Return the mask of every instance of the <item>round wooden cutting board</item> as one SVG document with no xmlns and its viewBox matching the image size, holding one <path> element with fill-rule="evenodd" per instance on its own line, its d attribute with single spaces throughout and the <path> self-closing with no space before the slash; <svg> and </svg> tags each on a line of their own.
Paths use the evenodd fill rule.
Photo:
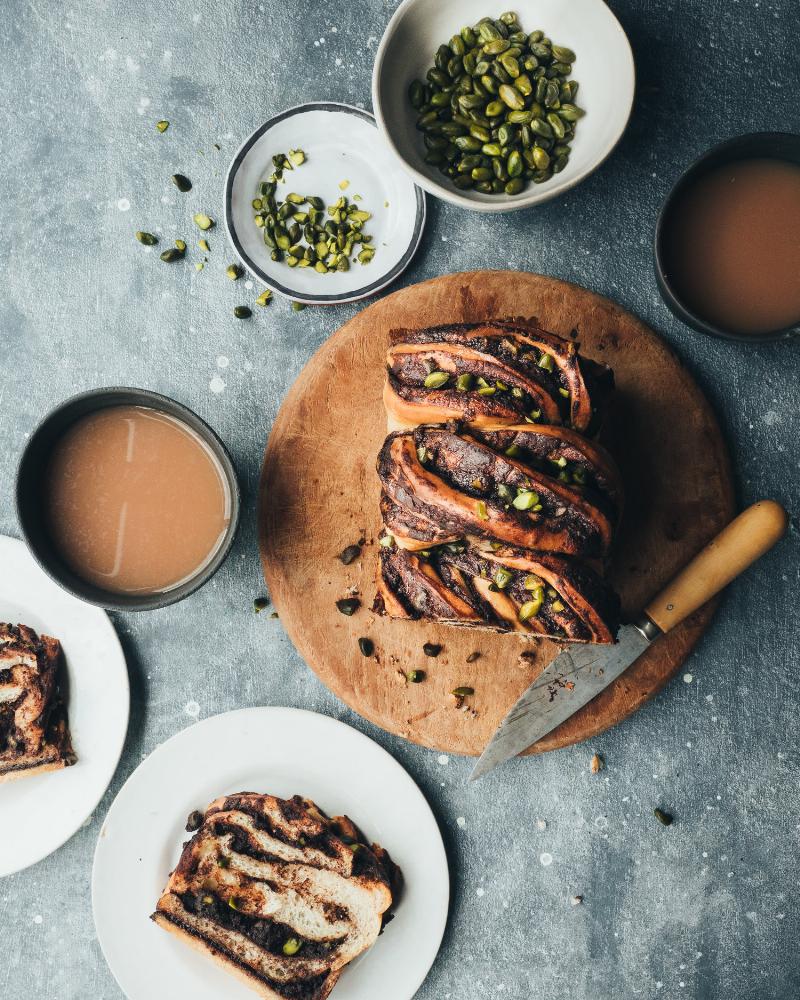
<svg viewBox="0 0 800 1000">
<path fill-rule="evenodd" d="M 544 328 L 568 337 L 574 328 L 583 353 L 614 368 L 618 391 L 602 437 L 620 465 L 626 488 L 626 509 L 615 552 L 612 579 L 622 598 L 624 616 L 635 614 L 734 514 L 729 458 L 715 416 L 694 380 L 663 341 L 629 313 L 607 299 L 562 281 L 529 273 L 486 271 L 448 275 L 401 290 L 370 305 L 334 334 L 310 360 L 284 400 L 268 442 L 260 487 L 260 552 L 272 600 L 293 643 L 321 680 L 358 713 L 385 729 L 420 744 L 450 753 L 479 755 L 510 706 L 559 650 L 550 641 L 524 642 L 517 636 L 379 618 L 370 611 L 375 594 L 379 489 L 374 463 L 387 429 L 381 397 L 389 329 L 515 317 L 536 318 Z M 600 695 L 531 749 L 538 753 L 587 739 L 625 719 L 673 677 L 710 621 L 714 607 L 707 605 L 655 645 Z M 362 605 L 352 618 L 340 614 L 335 601 L 357 593 Z M 345 547 L 363 540 L 360 558 L 347 567 L 336 557 Z M 449 692 L 457 686 L 472 686 L 475 692 L 459 710 Z M 426 671 L 424 683 L 407 684 L 405 673 L 414 667 Z M 367 658 L 359 650 L 358 637 L 372 639 L 375 653 Z M 425 657 L 424 642 L 442 644 L 438 658 Z"/>
</svg>

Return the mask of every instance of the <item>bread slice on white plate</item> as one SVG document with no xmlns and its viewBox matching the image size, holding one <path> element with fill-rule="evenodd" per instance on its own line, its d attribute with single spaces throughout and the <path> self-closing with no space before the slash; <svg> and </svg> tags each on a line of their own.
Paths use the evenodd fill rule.
<svg viewBox="0 0 800 1000">
<path fill-rule="evenodd" d="M 24 625 L 0 624 L 0 783 L 70 766 L 76 759 L 72 749 L 65 707 L 58 693 L 59 675 L 63 658 L 59 640 L 45 635 L 39 636 L 34 630 Z"/>
<path fill-rule="evenodd" d="M 158 924 L 210 956 L 268 1000 L 323 1000 L 330 994 L 344 966 L 372 946 L 391 916 L 401 884 L 400 871 L 380 845 L 370 845 L 348 817 L 329 818 L 312 801 L 296 796 L 287 801 L 263 794 L 243 793 L 214 800 L 208 807 L 195 834 L 186 845 L 151 918 Z"/>
</svg>

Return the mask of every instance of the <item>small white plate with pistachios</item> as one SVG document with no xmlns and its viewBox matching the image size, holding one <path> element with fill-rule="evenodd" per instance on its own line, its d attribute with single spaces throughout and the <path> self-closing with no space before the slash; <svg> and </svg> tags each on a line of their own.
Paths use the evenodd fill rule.
<svg viewBox="0 0 800 1000">
<path fill-rule="evenodd" d="M 228 171 L 225 188 L 225 221 L 230 240 L 245 269 L 270 289 L 303 304 L 331 304 L 358 300 L 375 294 L 396 279 L 408 266 L 421 240 L 425 219 L 425 199 L 422 190 L 413 183 L 381 139 L 372 115 L 360 109 L 339 103 L 315 103 L 299 106 L 276 115 L 250 135 L 237 152 Z"/>
</svg>

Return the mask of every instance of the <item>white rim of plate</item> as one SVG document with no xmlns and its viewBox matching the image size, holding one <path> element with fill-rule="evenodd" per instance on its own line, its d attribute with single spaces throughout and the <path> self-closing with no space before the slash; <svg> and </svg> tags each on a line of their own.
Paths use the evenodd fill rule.
<svg viewBox="0 0 800 1000">
<path fill-rule="evenodd" d="M 310 295 L 294 291 L 271 277 L 249 256 L 239 239 L 233 219 L 232 202 L 233 185 L 239 168 L 253 145 L 268 131 L 280 122 L 297 115 L 313 111 L 323 111 L 353 115 L 373 125 L 379 138 L 385 141 L 384 130 L 378 127 L 375 116 L 364 110 L 341 102 L 311 102 L 290 108 L 270 118 L 244 141 L 237 151 L 227 171 L 224 192 L 224 218 L 228 237 L 237 255 L 250 273 L 267 287 L 289 299 L 309 305 L 327 305 L 357 301 L 376 294 L 394 281 L 406 270 L 417 251 L 423 234 L 426 220 L 425 193 L 418 184 L 414 184 L 416 210 L 414 227 L 409 245 L 400 260 L 387 272 L 371 283 L 353 291 L 327 295 Z M 398 161 L 397 168 L 406 173 L 402 163 Z"/>
<path fill-rule="evenodd" d="M 448 860 L 438 822 L 421 790 L 411 776 L 393 756 L 376 742 L 355 728 L 329 716 L 303 709 L 279 706 L 260 706 L 234 710 L 209 717 L 183 729 L 158 746 L 133 772 L 119 790 L 104 819 L 96 845 L 92 867 L 91 888 L 93 917 L 98 940 L 107 964 L 121 989 L 124 987 L 109 956 L 111 945 L 105 926 L 97 917 L 101 905 L 98 887 L 102 877 L 103 853 L 107 843 L 107 826 L 115 810 L 125 806 L 125 798 L 135 792 L 137 784 L 150 782 L 148 772 L 153 766 L 153 761 L 167 749 L 184 739 L 194 738 L 205 729 L 220 725 L 220 720 L 235 720 L 247 714 L 277 714 L 292 720 L 310 719 L 313 724 L 328 728 L 334 732 L 346 731 L 348 739 L 361 744 L 369 753 L 374 753 L 381 764 L 389 768 L 430 818 L 431 830 L 431 843 L 426 849 L 435 853 L 434 865 L 442 872 L 445 891 L 442 899 L 438 901 L 439 911 L 435 932 L 426 938 L 427 945 L 414 983 L 408 996 L 411 1000 L 425 980 L 438 954 L 447 924 L 450 902 L 450 877 Z M 186 953 L 202 962 L 208 961 L 205 956 L 186 948 Z M 176 846 L 169 854 L 173 863 L 177 863 L 180 847 Z M 368 951 L 348 967 L 353 972 L 361 960 L 370 956 Z M 355 816 L 355 822 L 362 823 L 365 817 Z M 390 853 L 392 845 L 383 843 Z M 399 908 L 404 904 L 401 896 Z M 327 803 L 320 802 L 322 809 Z"/>
<path fill-rule="evenodd" d="M 15 556 L 28 561 L 31 573 L 40 578 L 40 601 L 45 610 L 43 614 L 31 608 L 33 618 L 46 621 L 48 596 L 67 605 L 75 605 L 86 615 L 96 619 L 95 629 L 105 634 L 103 639 L 118 655 L 113 657 L 119 667 L 115 681 L 120 685 L 125 706 L 116 739 L 112 746 L 102 748 L 107 765 L 98 776 L 96 788 L 85 805 L 57 836 L 54 843 L 44 849 L 38 849 L 20 865 L 6 866 L 0 856 L 0 878 L 26 869 L 48 857 L 71 839 L 92 815 L 108 789 L 116 772 L 126 739 L 130 714 L 130 686 L 125 655 L 117 633 L 106 612 L 100 608 L 82 601 L 67 592 L 46 575 L 22 541 L 5 535 L 0 535 L 0 552 L 6 545 L 17 550 Z M 78 739 L 73 741 L 79 759 L 72 767 L 42 775 L 34 775 L 6 785 L 0 785 L 0 804 L 2 804 L 4 788 L 23 787 L 34 791 L 36 782 L 64 779 L 71 780 L 80 773 L 77 769 L 81 767 L 81 748 Z M 70 728 L 74 738 L 76 733 L 73 724 L 74 714 L 75 685 L 73 680 L 67 706 Z M 64 648 L 68 678 L 74 676 L 76 666 L 68 648 Z M 23 599 L 20 605 L 30 605 L 29 601 Z M 54 635 L 61 640 L 62 636 Z"/>
<path fill-rule="evenodd" d="M 373 68 L 371 91 L 372 102 L 379 131 L 384 141 L 403 168 L 413 179 L 415 183 L 434 197 L 470 210 L 486 214 L 506 213 L 534 207 L 562 194 L 576 186 L 602 166 L 620 142 L 630 121 L 636 93 L 636 68 L 630 41 L 618 18 L 604 0 L 600 0 L 619 33 L 629 60 L 632 80 L 629 102 L 625 118 L 617 135 L 603 148 L 598 160 L 573 177 L 562 180 L 552 186 L 543 185 L 542 190 L 531 194 L 527 198 L 516 196 L 507 200 L 507 196 L 495 203 L 479 202 L 460 193 L 455 187 L 451 190 L 427 177 L 404 158 L 393 141 L 385 120 L 378 97 L 378 81 L 390 39 L 408 7 L 419 0 L 403 0 L 390 19 L 378 45 Z"/>
</svg>

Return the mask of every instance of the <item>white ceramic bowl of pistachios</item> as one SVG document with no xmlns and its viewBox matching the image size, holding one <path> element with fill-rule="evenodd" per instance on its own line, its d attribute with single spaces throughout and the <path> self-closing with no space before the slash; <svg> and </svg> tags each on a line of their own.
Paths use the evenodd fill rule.
<svg viewBox="0 0 800 1000">
<path fill-rule="evenodd" d="M 481 212 L 507 212 L 547 201 L 579 183 L 603 163 L 624 133 L 631 111 L 635 88 L 635 70 L 630 44 L 616 17 L 602 0 L 517 0 L 512 11 L 502 13 L 485 0 L 404 0 L 391 18 L 378 49 L 373 70 L 372 94 L 375 116 L 384 139 L 417 184 L 443 200 Z"/>
</svg>

